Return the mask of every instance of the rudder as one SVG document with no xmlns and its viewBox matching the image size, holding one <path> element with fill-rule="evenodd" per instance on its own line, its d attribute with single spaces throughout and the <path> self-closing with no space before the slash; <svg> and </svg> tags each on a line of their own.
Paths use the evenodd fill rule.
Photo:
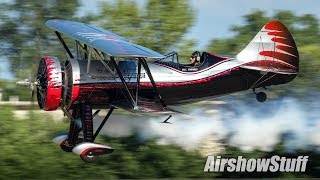
<svg viewBox="0 0 320 180">
<path fill-rule="evenodd" d="M 284 74 L 297 74 L 299 71 L 299 54 L 294 40 L 288 29 L 284 25 L 278 21 L 270 21 L 264 26 L 247 46 L 237 56 L 237 60 L 244 62 L 243 68 L 279 73 Z"/>
</svg>

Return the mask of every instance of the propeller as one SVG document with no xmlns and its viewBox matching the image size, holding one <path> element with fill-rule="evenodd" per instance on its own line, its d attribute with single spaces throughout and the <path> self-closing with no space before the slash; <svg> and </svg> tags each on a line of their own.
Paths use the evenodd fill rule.
<svg viewBox="0 0 320 180">
<path fill-rule="evenodd" d="M 30 89 L 30 100 L 33 104 L 34 102 L 34 97 L 35 91 L 37 87 L 38 83 L 36 79 L 37 78 L 31 78 L 29 75 L 29 78 L 22 80 L 17 81 L 16 84 L 20 86 L 26 87 Z M 33 81 L 30 79 L 34 79 Z"/>
<path fill-rule="evenodd" d="M 29 74 L 29 77 L 23 80 L 17 81 L 16 84 L 20 86 L 26 87 L 30 89 L 30 102 L 33 103 L 34 103 L 34 97 L 36 89 L 41 87 L 38 86 L 40 86 L 38 77 L 34 74 L 33 77 L 30 72 Z M 40 56 L 43 57 L 43 48 L 41 39 L 40 35 L 38 31 L 36 31 L 35 42 L 37 42 L 37 43 L 39 47 L 38 49 L 40 50 Z M 23 57 L 23 53 L 21 56 L 21 61 L 19 62 L 22 62 Z M 33 72 L 37 72 L 37 69 L 36 71 L 31 71 Z M 31 69 L 33 69 L 35 70 L 35 67 Z"/>
</svg>

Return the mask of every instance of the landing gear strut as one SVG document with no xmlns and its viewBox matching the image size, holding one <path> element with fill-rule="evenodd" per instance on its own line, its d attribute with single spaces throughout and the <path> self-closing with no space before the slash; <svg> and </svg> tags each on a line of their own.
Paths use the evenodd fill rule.
<svg viewBox="0 0 320 180">
<path fill-rule="evenodd" d="M 69 132 L 60 135 L 55 137 L 53 141 L 60 145 L 62 150 L 68 152 L 73 152 L 79 155 L 82 160 L 86 162 L 94 162 L 98 156 L 111 153 L 115 150 L 111 147 L 95 143 L 93 142 L 101 130 L 115 108 L 111 107 L 108 113 L 94 134 L 93 131 L 93 120 L 94 116 L 98 114 L 99 110 L 96 113 L 92 114 L 92 107 L 87 104 L 83 104 L 78 107 L 73 109 L 72 116 L 70 124 Z M 79 134 L 82 130 L 83 138 L 81 133 L 80 137 Z"/>
<path fill-rule="evenodd" d="M 267 98 L 267 97 L 266 93 L 262 92 L 256 93 L 254 88 L 253 91 L 256 95 L 256 98 L 258 102 L 265 102 Z"/>
</svg>

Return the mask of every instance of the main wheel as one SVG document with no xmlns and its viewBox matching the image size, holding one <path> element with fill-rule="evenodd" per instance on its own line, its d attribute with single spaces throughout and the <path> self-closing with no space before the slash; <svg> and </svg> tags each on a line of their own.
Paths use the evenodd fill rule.
<svg viewBox="0 0 320 180">
<path fill-rule="evenodd" d="M 93 152 L 89 152 L 85 155 L 80 155 L 80 158 L 84 161 L 88 163 L 91 163 L 96 161 L 98 157 L 99 156 L 95 156 L 91 153 Z"/>
<path fill-rule="evenodd" d="M 81 143 L 82 141 L 83 143 L 83 137 L 80 136 L 77 140 L 75 145 L 70 145 L 69 146 L 68 139 L 64 140 L 60 145 L 61 149 L 66 152 L 72 152 L 72 150 L 75 146 L 77 144 Z"/>
<path fill-rule="evenodd" d="M 265 102 L 267 98 L 267 97 L 266 93 L 262 92 L 260 92 L 256 94 L 256 98 L 258 102 Z"/>
<path fill-rule="evenodd" d="M 75 146 L 70 146 L 67 141 L 67 139 L 63 141 L 60 145 L 61 149 L 66 152 L 72 152 L 72 150 L 74 147 Z"/>
</svg>

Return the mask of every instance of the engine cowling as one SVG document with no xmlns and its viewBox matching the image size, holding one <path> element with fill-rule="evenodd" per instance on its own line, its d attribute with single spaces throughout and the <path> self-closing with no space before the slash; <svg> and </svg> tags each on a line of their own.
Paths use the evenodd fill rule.
<svg viewBox="0 0 320 180">
<path fill-rule="evenodd" d="M 116 88 L 122 83 L 114 83 L 114 75 L 110 74 L 99 61 L 92 61 L 90 65 L 90 74 L 87 73 L 87 65 L 88 61 L 68 60 L 62 63 L 61 63 L 57 57 L 46 56 L 41 59 L 39 64 L 37 78 L 37 96 L 39 107 L 46 111 L 53 111 L 62 106 L 68 109 L 72 109 L 74 104 L 85 103 L 90 103 L 93 107 L 100 108 L 108 108 L 108 104 L 110 100 L 109 90 Z"/>
<path fill-rule="evenodd" d="M 60 63 L 58 57 L 46 56 L 41 59 L 41 60 L 39 64 L 37 76 L 37 95 L 38 103 L 40 108 L 46 111 L 51 111 L 55 110 L 59 107 L 61 103 L 62 89 L 62 71 Z"/>
</svg>

